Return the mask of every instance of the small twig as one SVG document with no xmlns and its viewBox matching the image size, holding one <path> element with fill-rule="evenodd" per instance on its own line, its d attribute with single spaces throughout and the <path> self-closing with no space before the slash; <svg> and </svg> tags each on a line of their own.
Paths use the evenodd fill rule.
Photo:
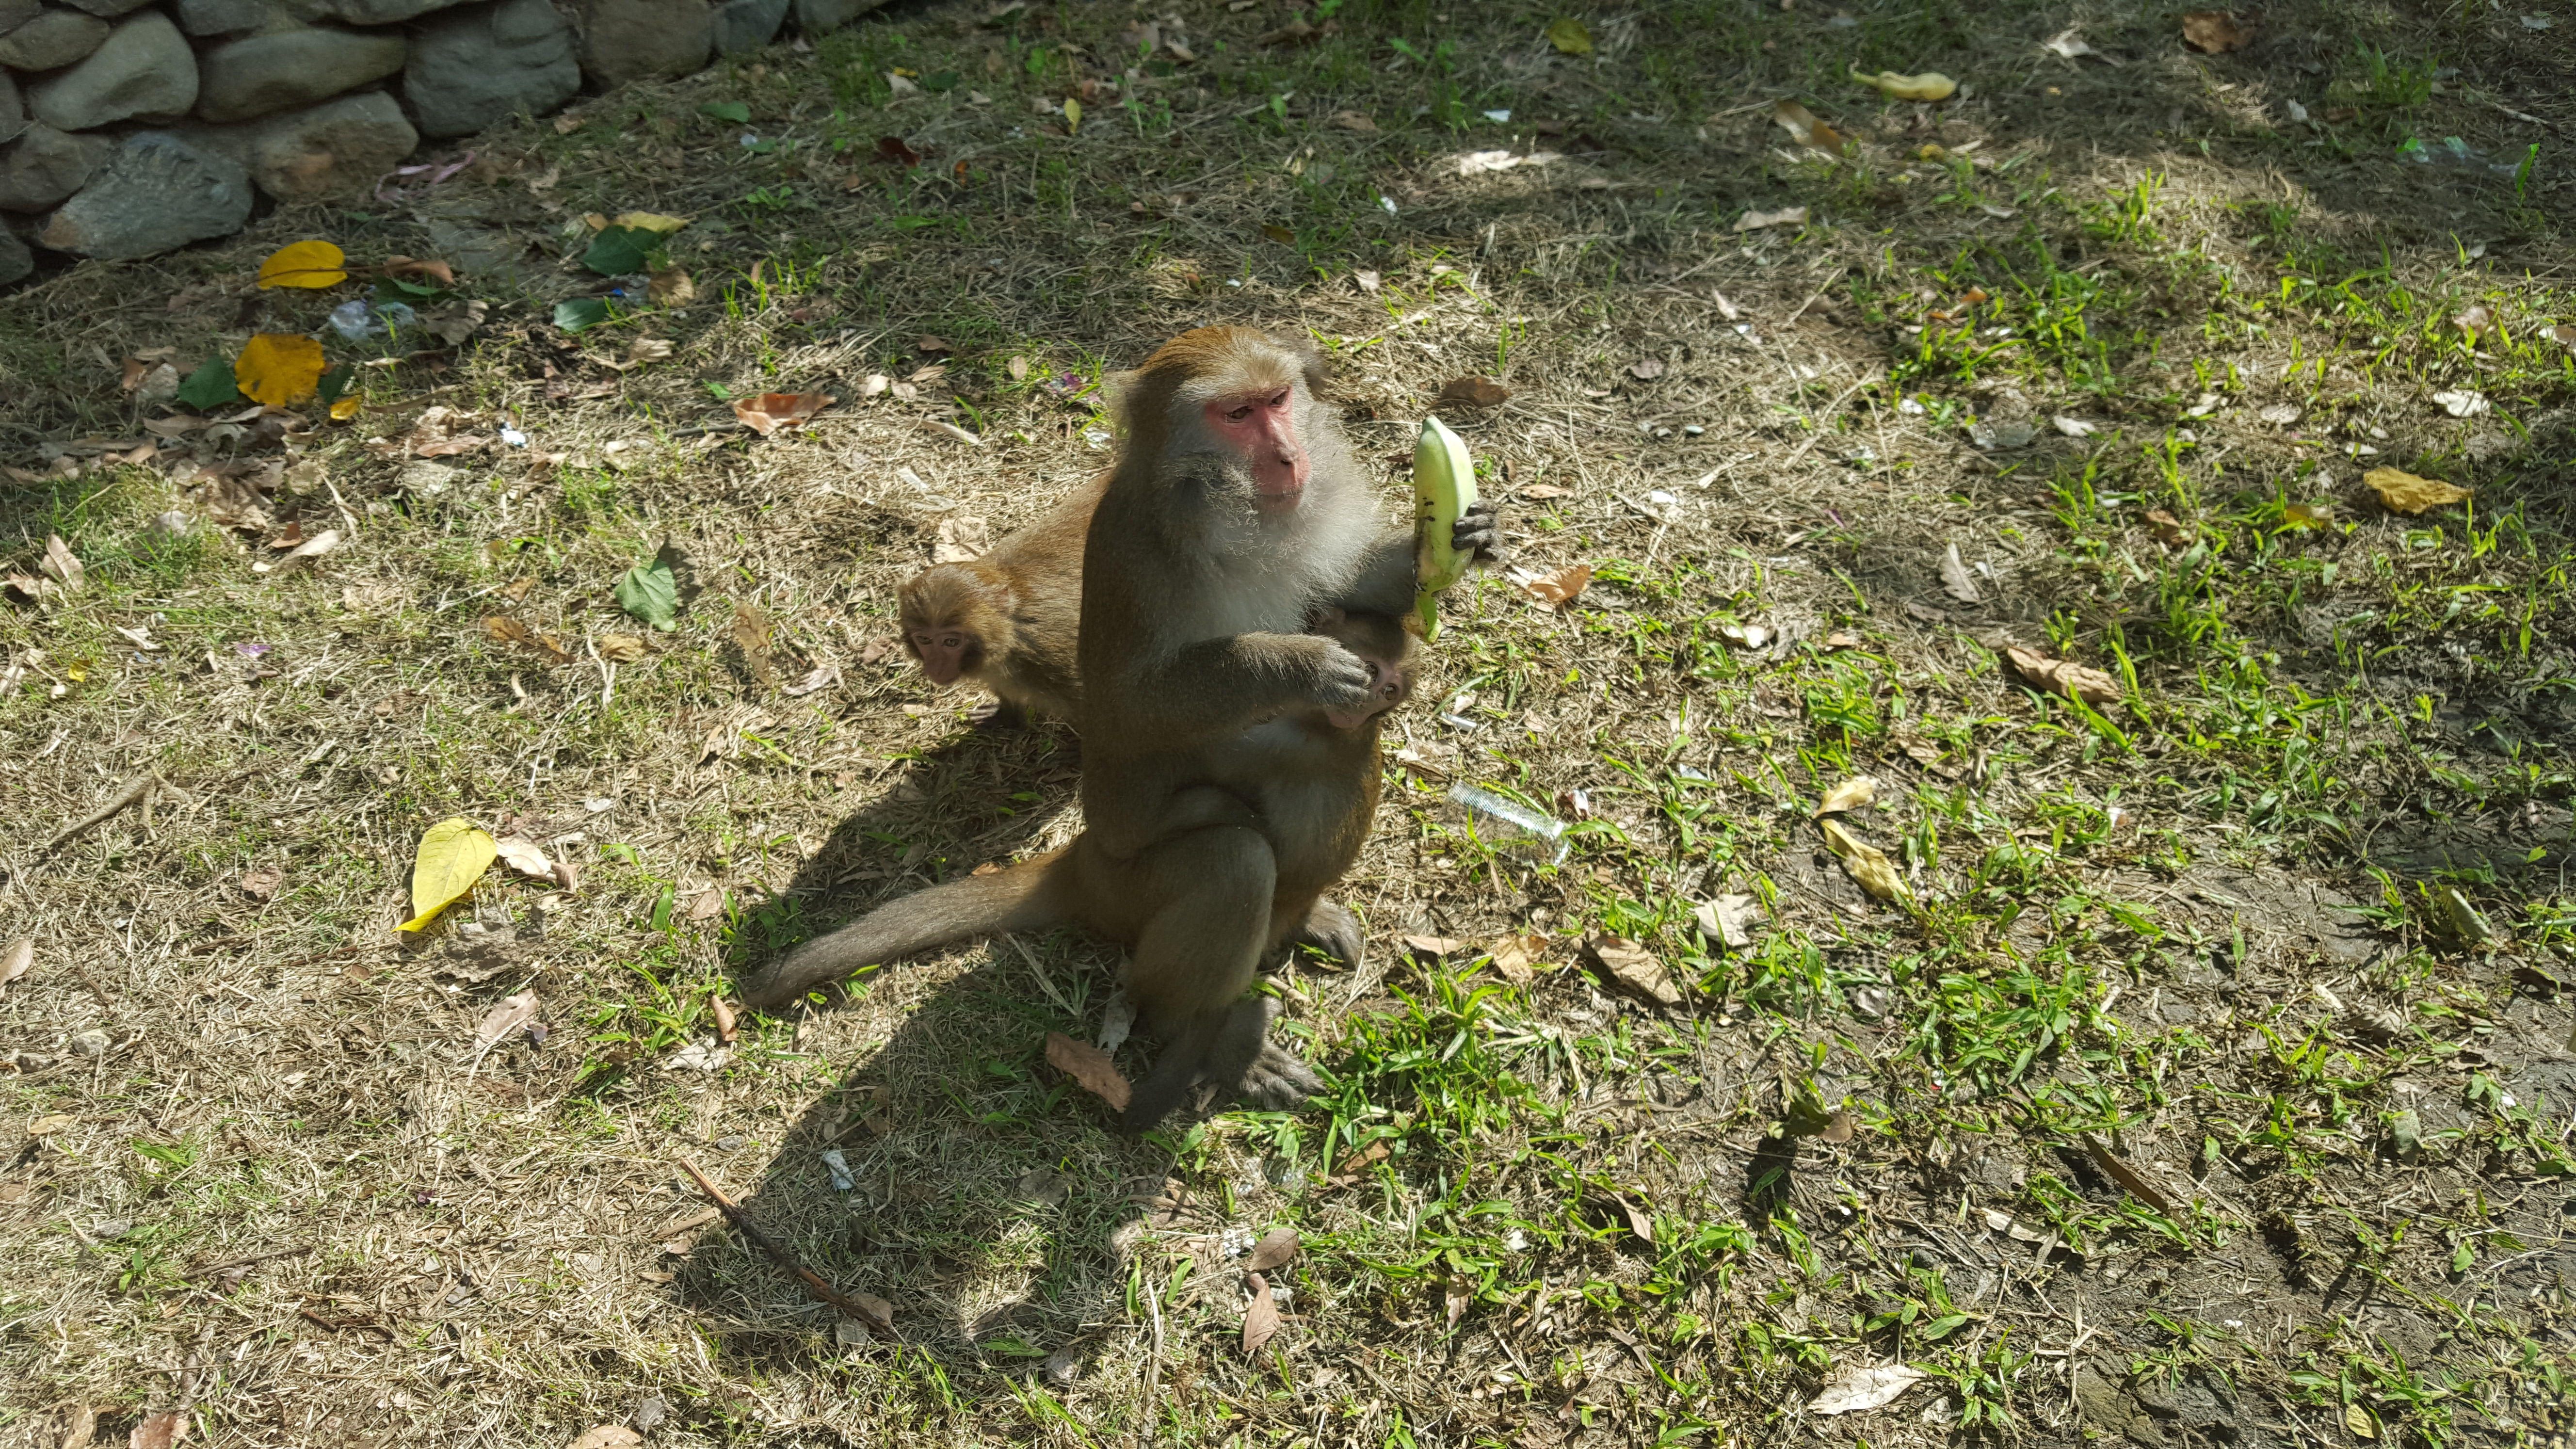
<svg viewBox="0 0 2576 1449">
<path fill-rule="evenodd" d="M 281 1258 L 300 1256 L 313 1251 L 313 1244 L 277 1249 L 223 1261 L 192 1270 L 187 1276 L 191 1278 L 201 1278 L 217 1275 L 228 1270 L 245 1267 Z"/>
<path fill-rule="evenodd" d="M 1842 392 L 1818 414 L 1817 430 L 1780 466 L 1783 470 L 1794 465 L 1825 436 L 1828 424 L 1843 404 L 1859 391 L 1878 380 L 1873 373 L 1863 377 Z"/>
<path fill-rule="evenodd" d="M 387 1326 L 370 1320 L 357 1319 L 338 1321 L 328 1318 L 309 1307 L 298 1310 L 301 1316 L 329 1331 L 370 1330 L 380 1333 L 389 1341 L 397 1341 L 399 1336 Z"/>
<path fill-rule="evenodd" d="M 681 1167 L 692 1177 L 728 1223 L 799 1280 L 814 1297 L 881 1330 L 891 1331 L 890 1315 L 879 1305 L 872 1305 L 839 1291 L 796 1259 L 787 1248 L 756 1225 L 745 1210 L 721 1191 L 701 1170 L 684 1157 L 677 1159 Z"/>
<path fill-rule="evenodd" d="M 1817 300 L 1847 273 L 1849 268 L 1845 266 L 1837 269 L 1834 275 L 1807 297 L 1805 301 L 1778 325 L 1784 328 L 1793 323 Z"/>
<path fill-rule="evenodd" d="M 148 799 L 161 784 L 156 772 L 147 771 L 131 779 L 107 802 L 96 810 L 58 831 L 38 852 L 39 857 L 47 856 L 59 847 L 97 827 L 124 810 Z"/>
</svg>

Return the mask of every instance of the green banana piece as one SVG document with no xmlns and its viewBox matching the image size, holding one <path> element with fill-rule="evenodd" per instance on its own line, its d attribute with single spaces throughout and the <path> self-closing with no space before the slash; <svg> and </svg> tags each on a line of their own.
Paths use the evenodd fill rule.
<svg viewBox="0 0 2576 1449">
<path fill-rule="evenodd" d="M 1426 640 L 1436 639 L 1438 631 L 1436 596 L 1463 578 L 1473 563 L 1472 555 L 1453 546 L 1456 522 L 1478 499 L 1473 463 L 1461 438 L 1435 416 L 1425 418 L 1417 443 L 1412 477 L 1418 526 L 1417 563 L 1417 610 Z"/>
</svg>

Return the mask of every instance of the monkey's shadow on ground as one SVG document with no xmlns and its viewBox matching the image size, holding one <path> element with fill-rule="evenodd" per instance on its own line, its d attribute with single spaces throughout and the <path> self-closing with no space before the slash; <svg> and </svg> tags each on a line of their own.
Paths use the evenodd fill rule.
<svg viewBox="0 0 2576 1449">
<path fill-rule="evenodd" d="M 843 1293 L 870 1293 L 892 1304 L 896 1340 L 956 1366 L 995 1366 L 1068 1348 L 1088 1358 L 1083 1326 L 1123 1321 L 1127 1270 L 1120 1236 L 1162 1189 L 1172 1157 L 1160 1147 L 1120 1136 L 1106 1107 L 1044 1062 L 1047 1032 L 1094 1040 L 1121 961 L 1117 949 L 1076 935 L 993 937 L 936 957 L 871 970 L 790 1011 L 820 1055 L 826 1094 L 742 1154 L 770 1154 L 741 1200 L 755 1221 Z M 890 899 L 1033 846 L 1074 802 L 1076 745 L 1069 731 L 1044 726 L 1001 734 L 968 733 L 906 763 L 899 778 L 835 830 L 790 882 L 800 936 L 820 935 Z M 680 1269 L 674 1289 L 693 1310 L 734 1326 L 738 1352 L 803 1361 L 850 1351 L 840 1313 L 816 1302 L 748 1240 L 711 1228 Z M 733 964 L 743 970 L 793 942 L 744 931 Z M 852 1187 L 837 1189 L 823 1153 L 838 1148 Z M 941 961 L 979 962 L 953 976 Z M 1120 1053 L 1132 1075 L 1141 1049 Z"/>
</svg>

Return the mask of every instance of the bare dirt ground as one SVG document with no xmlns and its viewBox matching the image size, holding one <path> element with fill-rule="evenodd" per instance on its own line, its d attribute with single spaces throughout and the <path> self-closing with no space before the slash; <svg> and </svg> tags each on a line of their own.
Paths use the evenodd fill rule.
<svg viewBox="0 0 2576 1449">
<path fill-rule="evenodd" d="M 904 1443 L 2563 1444 L 2570 1417 L 2571 688 L 2570 38 L 2564 8 L 2279 5 L 2214 55 L 2160 8 L 1689 4 L 930 7 L 478 139 L 466 168 L 150 263 L 70 268 L 1 299 L 0 756 L 0 943 L 32 941 L 31 968 L 0 986 L 7 1165 L 0 1173 L 0 1429 L 12 1442 L 433 1443 Z M 1334 357 L 1342 412 L 1396 505 L 1415 426 L 1450 379 L 1491 376 L 1506 402 L 1447 406 L 1507 507 L 1516 567 L 1453 594 L 1424 695 L 1391 730 L 1387 804 L 1346 897 L 1371 928 L 1366 964 L 1289 963 L 1271 981 L 1334 1090 L 1298 1114 L 1220 1112 L 1135 1142 L 1043 1058 L 1046 1033 L 1099 1034 L 1118 961 L 1090 942 L 1012 938 L 876 972 L 789 1017 L 720 1022 L 730 972 L 896 892 L 1068 838 L 1079 746 L 1063 727 L 985 737 L 891 647 L 894 586 L 933 556 L 1024 521 L 1109 456 L 1097 382 L 1177 330 L 1220 320 L 1306 331 Z M 354 417 L 164 395 L 259 332 L 313 335 L 354 382 Z M 570 888 L 498 867 L 422 941 L 400 941 L 416 842 L 450 816 L 530 839 L 573 867 Z M 456 272 L 260 291 L 260 259 L 303 238 Z M 826 1308 L 705 1205 L 685 1157 L 837 1290 L 884 1299 L 891 1327 Z M 1450 785 L 1497 789 L 1572 823 L 1562 864 L 1468 828 Z M 636 210 L 688 219 L 624 277 L 585 267 L 599 222 Z M 1264 1275 L 1282 1326 L 1247 1354 L 1247 1245 L 1285 1226 L 1301 1252 Z M 806 426 L 755 437 L 728 400 L 814 388 L 839 399 Z M 667 632 L 620 607 L 618 578 L 658 554 L 680 597 Z M 2091 704 L 2032 686 L 2008 649 L 2099 670 Z M 1813 1401 L 1905 1365 L 1924 1376 L 1882 1407 L 1827 1415 Z M 2388 466 L 2469 491 L 2409 515 L 2365 479 Z M 1933 106 L 1883 99 L 1852 68 L 1965 81 Z M 422 314 L 351 341 L 325 315 L 372 297 Z M 1773 116 L 1788 97 L 1846 136 L 1847 150 L 1804 148 Z M 1552 608 L 1522 585 L 1584 564 L 1590 587 Z M 1876 804 L 1817 823 L 1825 793 L 1864 774 Z M 55 844 L 138 776 L 167 787 Z M 526 991 L 534 1018 L 479 1046 L 477 1024 Z"/>
</svg>

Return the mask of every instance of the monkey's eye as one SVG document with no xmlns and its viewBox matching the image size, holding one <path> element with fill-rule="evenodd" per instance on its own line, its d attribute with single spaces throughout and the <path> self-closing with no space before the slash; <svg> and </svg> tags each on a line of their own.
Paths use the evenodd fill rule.
<svg viewBox="0 0 2576 1449">
<path fill-rule="evenodd" d="M 1248 404 L 1229 411 L 1226 415 L 1228 420 L 1234 422 L 1242 422 L 1249 418 L 1255 410 L 1254 406 Z"/>
<path fill-rule="evenodd" d="M 942 636 L 939 642 L 943 648 L 955 649 L 963 646 L 963 637 L 961 633 L 952 632 Z"/>
</svg>

